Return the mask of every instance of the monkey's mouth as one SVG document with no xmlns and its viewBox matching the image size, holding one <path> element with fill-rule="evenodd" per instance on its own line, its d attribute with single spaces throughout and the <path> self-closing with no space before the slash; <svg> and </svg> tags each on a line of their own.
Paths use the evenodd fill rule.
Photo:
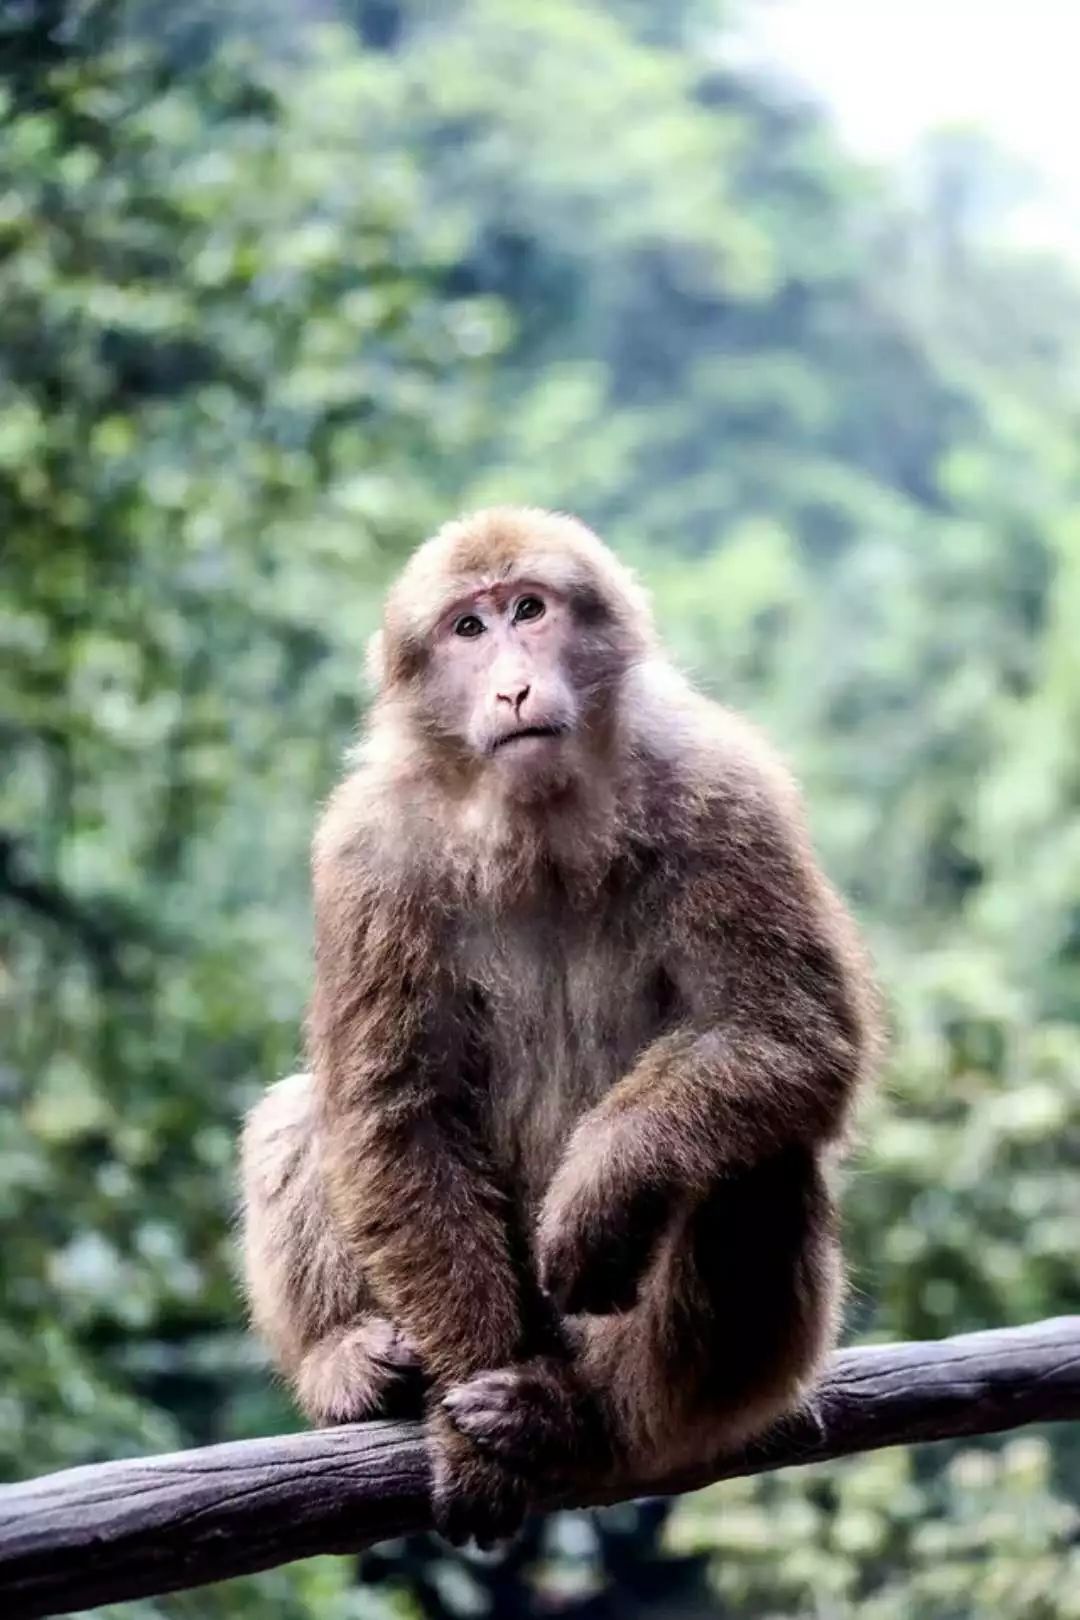
<svg viewBox="0 0 1080 1620">
<path fill-rule="evenodd" d="M 492 746 L 493 753 L 509 744 L 529 738 L 557 738 L 563 735 L 566 729 L 564 726 L 548 725 L 537 725 L 523 728 L 507 733 L 496 739 Z"/>
</svg>

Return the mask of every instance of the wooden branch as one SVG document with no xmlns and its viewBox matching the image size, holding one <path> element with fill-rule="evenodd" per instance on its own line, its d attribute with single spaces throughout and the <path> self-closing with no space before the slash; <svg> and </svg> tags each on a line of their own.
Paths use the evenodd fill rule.
<svg viewBox="0 0 1080 1620">
<path fill-rule="evenodd" d="M 0 1490 L 0 1613 L 25 1620 L 217 1581 L 319 1553 L 350 1552 L 382 1539 L 430 1527 L 424 1447 L 416 1424 L 373 1423 L 222 1445 L 170 1455 L 81 1467 Z M 970 1334 L 934 1343 L 905 1343 L 841 1351 L 833 1360 L 816 1395 L 814 1412 L 788 1421 L 764 1443 L 712 1466 L 660 1480 L 631 1479 L 618 1489 L 545 1504 L 556 1507 L 683 1491 L 717 1480 L 907 1443 L 1000 1432 L 1025 1424 L 1080 1418 L 1080 1315 L 1011 1329 Z"/>
</svg>

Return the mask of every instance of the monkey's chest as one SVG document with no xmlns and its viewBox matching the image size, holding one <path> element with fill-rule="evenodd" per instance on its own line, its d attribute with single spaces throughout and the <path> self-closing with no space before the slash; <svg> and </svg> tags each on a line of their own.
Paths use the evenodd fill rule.
<svg viewBox="0 0 1080 1620">
<path fill-rule="evenodd" d="M 481 996 L 487 1061 L 484 1099 L 490 1148 L 505 1180 L 527 1210 L 537 1206 L 577 1118 L 629 1070 L 638 1054 L 660 1031 L 664 1015 L 656 963 L 642 959 L 626 941 L 607 938 L 601 933 L 567 938 L 525 931 L 505 934 L 472 957 L 469 977 Z"/>
</svg>

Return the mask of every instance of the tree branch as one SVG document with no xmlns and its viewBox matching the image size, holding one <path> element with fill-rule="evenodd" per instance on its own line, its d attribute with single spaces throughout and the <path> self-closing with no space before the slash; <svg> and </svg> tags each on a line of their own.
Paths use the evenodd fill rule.
<svg viewBox="0 0 1080 1620">
<path fill-rule="evenodd" d="M 320 1553 L 351 1552 L 379 1540 L 430 1527 L 424 1447 L 416 1424 L 374 1423 L 222 1445 L 164 1456 L 86 1466 L 0 1489 L 0 1596 L 5 1614 L 29 1620 L 113 1601 L 188 1588 Z M 898 1444 L 999 1432 L 1030 1423 L 1080 1418 L 1080 1315 L 1010 1329 L 971 1334 L 933 1343 L 905 1343 L 842 1351 L 834 1357 L 817 1393 L 813 1412 L 788 1421 L 762 1444 L 707 1468 L 658 1480 L 630 1479 L 617 1488 L 546 1505 L 569 1506 L 688 1490 L 718 1479 L 815 1462 Z"/>
</svg>

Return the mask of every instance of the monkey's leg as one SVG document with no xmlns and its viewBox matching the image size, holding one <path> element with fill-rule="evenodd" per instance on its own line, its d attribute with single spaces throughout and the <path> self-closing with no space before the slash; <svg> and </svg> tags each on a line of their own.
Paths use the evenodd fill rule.
<svg viewBox="0 0 1080 1620">
<path fill-rule="evenodd" d="M 743 1174 L 719 1182 L 710 1194 L 676 1219 L 655 1267 L 646 1279 L 639 1307 L 624 1317 L 588 1319 L 581 1368 L 592 1388 L 605 1392 L 622 1462 L 641 1474 L 704 1463 L 752 1439 L 800 1402 L 836 1336 L 843 1277 L 833 1204 L 813 1152 L 793 1148 Z"/>
<path fill-rule="evenodd" d="M 312 1115 L 310 1085 L 307 1075 L 296 1075 L 275 1085 L 248 1115 L 242 1140 L 243 1228 L 246 1283 L 253 1320 L 306 1415 L 315 1423 L 334 1423 L 380 1416 L 421 1415 L 425 1386 L 417 1356 L 394 1325 L 379 1313 L 365 1279 L 335 1231 L 326 1202 Z"/>
<path fill-rule="evenodd" d="M 716 1187 L 706 1198 L 676 1211 L 642 1286 L 637 1306 L 624 1314 L 575 1318 L 580 1347 L 570 1367 L 548 1358 L 472 1378 L 447 1397 L 452 1418 L 477 1444 L 557 1476 L 617 1477 L 625 1471 L 641 1478 L 681 1466 L 705 1463 L 760 1433 L 798 1402 L 834 1337 L 840 1290 L 840 1267 L 832 1205 L 813 1155 L 794 1149 Z"/>
</svg>

